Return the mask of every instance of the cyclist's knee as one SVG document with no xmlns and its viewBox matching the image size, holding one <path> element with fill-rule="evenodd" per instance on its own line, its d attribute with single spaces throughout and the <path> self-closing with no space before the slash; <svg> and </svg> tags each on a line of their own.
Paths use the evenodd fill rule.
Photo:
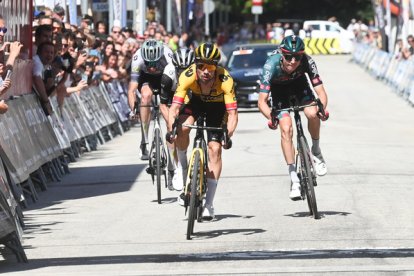
<svg viewBox="0 0 414 276">
<path fill-rule="evenodd" d="M 152 91 L 149 86 L 143 86 L 140 91 L 141 97 L 141 99 L 142 101 L 147 100 L 151 100 L 152 95 Z"/>
<path fill-rule="evenodd" d="M 305 115 L 308 119 L 309 120 L 315 120 L 320 118 L 317 115 L 317 109 L 315 108 L 309 108 L 304 110 Z"/>
<path fill-rule="evenodd" d="M 178 129 L 178 134 L 179 136 L 188 138 L 190 133 L 190 131 L 191 129 L 187 127 L 183 126 L 182 127 Z"/>
<path fill-rule="evenodd" d="M 210 141 L 208 144 L 208 148 L 210 153 L 216 156 L 220 156 L 222 148 L 220 143 L 217 141 Z"/>
<path fill-rule="evenodd" d="M 280 127 L 282 140 L 288 141 L 286 140 L 292 140 L 293 134 L 293 128 L 291 124 L 281 125 Z"/>
</svg>

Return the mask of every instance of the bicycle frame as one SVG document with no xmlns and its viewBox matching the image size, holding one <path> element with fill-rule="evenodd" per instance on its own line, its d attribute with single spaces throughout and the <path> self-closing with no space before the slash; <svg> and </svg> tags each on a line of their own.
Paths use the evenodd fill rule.
<svg viewBox="0 0 414 276">
<path fill-rule="evenodd" d="M 155 176 L 157 183 L 157 198 L 159 205 L 161 202 L 161 175 L 165 176 L 164 177 L 165 183 L 165 187 L 167 187 L 167 168 L 169 160 L 169 155 L 166 149 L 166 145 L 163 137 L 160 122 L 160 116 L 159 97 L 158 93 L 154 90 L 153 101 L 151 107 L 153 107 L 153 118 L 154 124 L 152 140 L 150 149 L 149 154 L 149 166 L 146 170 L 148 174 L 151 174 L 152 180 L 154 185 Z"/>
<path fill-rule="evenodd" d="M 185 125 L 191 128 L 196 128 L 197 131 L 193 141 L 193 147 L 190 158 L 189 163 L 190 165 L 188 169 L 185 186 L 185 191 L 184 189 L 185 194 L 188 194 L 188 190 L 190 185 L 189 180 L 191 180 L 192 168 L 194 162 L 194 158 L 197 152 L 201 153 L 200 154 L 200 162 L 201 162 L 199 170 L 200 179 L 200 183 L 198 193 L 198 197 L 201 201 L 205 192 L 206 174 L 208 167 L 208 159 L 207 144 L 204 135 L 204 131 L 207 127 L 204 126 L 205 120 L 205 116 L 200 116 L 197 121 L 197 126 L 191 125 Z"/>
<path fill-rule="evenodd" d="M 191 128 L 195 128 L 197 131 L 194 139 L 193 148 L 190 159 L 184 192 L 185 198 L 185 210 L 186 214 L 189 206 L 187 232 L 187 239 L 191 239 L 191 236 L 194 232 L 194 223 L 196 219 L 201 223 L 202 207 L 203 198 L 206 192 L 206 178 L 208 167 L 208 156 L 207 145 L 204 131 L 207 130 L 223 131 L 226 141 L 228 140 L 227 133 L 227 126 L 224 124 L 222 128 L 216 127 L 209 127 L 205 126 L 206 119 L 205 114 L 197 119 L 197 125 L 182 125 Z"/>
<path fill-rule="evenodd" d="M 277 112 L 285 111 L 294 113 L 294 117 L 297 133 L 297 141 L 296 145 L 297 151 L 295 160 L 296 166 L 296 170 L 300 179 L 302 198 L 303 201 L 306 198 L 311 215 L 313 215 L 315 219 L 319 218 L 314 190 L 314 186 L 316 186 L 316 172 L 314 166 L 314 161 L 313 156 L 304 133 L 300 114 L 299 112 L 304 110 L 306 107 L 317 106 L 321 103 L 316 100 L 313 103 L 305 105 L 299 106 L 293 106 L 288 108 L 282 109 L 272 109 L 272 119 L 276 111 Z"/>
</svg>

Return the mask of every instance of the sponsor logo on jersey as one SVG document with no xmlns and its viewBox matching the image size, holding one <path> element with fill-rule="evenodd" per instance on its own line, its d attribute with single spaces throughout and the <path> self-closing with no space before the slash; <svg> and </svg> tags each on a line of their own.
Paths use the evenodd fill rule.
<svg viewBox="0 0 414 276">
<path fill-rule="evenodd" d="M 223 100 L 223 95 L 200 95 L 202 100 L 202 101 L 207 102 L 219 102 Z"/>
<path fill-rule="evenodd" d="M 270 71 L 265 71 L 264 76 L 263 75 L 264 82 L 270 82 Z"/>
<path fill-rule="evenodd" d="M 219 77 L 220 81 L 223 82 L 227 81 L 229 78 L 229 76 L 228 75 L 220 74 Z"/>
<path fill-rule="evenodd" d="M 264 69 L 269 70 L 271 70 L 271 65 L 267 63 L 264 65 Z"/>
<path fill-rule="evenodd" d="M 186 77 L 190 77 L 193 76 L 194 72 L 192 69 L 189 69 L 185 71 L 185 75 Z"/>
</svg>

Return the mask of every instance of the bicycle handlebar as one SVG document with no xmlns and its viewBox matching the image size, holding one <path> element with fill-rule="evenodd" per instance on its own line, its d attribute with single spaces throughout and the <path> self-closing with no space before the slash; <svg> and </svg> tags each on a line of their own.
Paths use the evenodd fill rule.
<svg viewBox="0 0 414 276">
<path fill-rule="evenodd" d="M 190 124 L 182 124 L 182 126 L 188 127 L 192 129 L 206 130 L 215 131 L 222 131 L 223 133 L 223 140 L 225 147 L 225 149 L 230 149 L 232 146 L 232 141 L 228 135 L 228 133 L 227 124 L 223 124 L 223 126 L 221 127 L 214 127 L 202 126 Z"/>
<path fill-rule="evenodd" d="M 275 112 L 276 113 L 277 113 L 285 111 L 287 112 L 302 111 L 307 107 L 316 106 L 318 105 L 317 100 L 316 100 L 309 104 L 298 106 L 292 106 L 287 108 L 281 109 L 276 109 L 274 106 L 272 109 L 272 118 Z"/>
</svg>

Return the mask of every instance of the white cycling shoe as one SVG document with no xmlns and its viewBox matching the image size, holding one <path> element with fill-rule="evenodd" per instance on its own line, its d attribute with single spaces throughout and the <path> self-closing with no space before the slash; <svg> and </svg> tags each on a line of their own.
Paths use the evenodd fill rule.
<svg viewBox="0 0 414 276">
<path fill-rule="evenodd" d="M 174 175 L 172 179 L 172 185 L 175 190 L 180 191 L 183 189 L 183 182 L 182 169 L 176 169 Z"/>
<path fill-rule="evenodd" d="M 313 156 L 315 167 L 316 174 L 319 176 L 323 176 L 327 174 L 327 167 L 324 159 L 321 153 L 318 154 Z"/>
<path fill-rule="evenodd" d="M 289 196 L 291 200 L 295 201 L 300 200 L 302 199 L 301 194 L 301 190 L 300 183 L 298 182 L 292 182 L 291 187 L 290 193 Z"/>
<path fill-rule="evenodd" d="M 214 207 L 211 205 L 206 204 L 204 207 L 204 209 L 202 215 L 202 219 L 205 220 L 213 220 L 215 218 L 214 211 Z"/>
</svg>

